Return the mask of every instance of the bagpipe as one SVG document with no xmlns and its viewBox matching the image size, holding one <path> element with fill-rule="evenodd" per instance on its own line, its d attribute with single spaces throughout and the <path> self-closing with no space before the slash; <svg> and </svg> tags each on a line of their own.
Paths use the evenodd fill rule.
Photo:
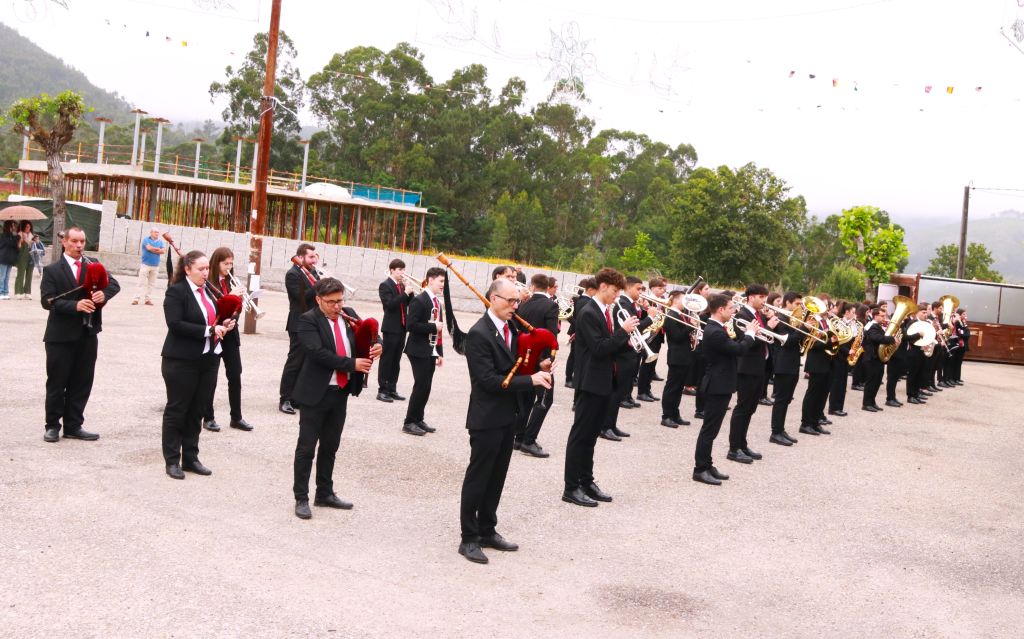
<svg viewBox="0 0 1024 639">
<path fill-rule="evenodd" d="M 81 284 L 69 290 L 47 299 L 47 305 L 52 306 L 53 302 L 73 293 L 84 290 L 90 297 L 94 292 L 106 289 L 109 285 L 109 275 L 105 267 L 99 262 L 82 255 L 80 259 L 83 263 L 85 269 Z M 84 324 L 88 327 L 92 328 L 92 313 L 88 313 L 84 319 Z M 95 303 L 97 310 L 104 306 L 105 302 Z"/>
<path fill-rule="evenodd" d="M 355 356 L 359 358 L 371 358 L 370 351 L 377 342 L 379 337 L 379 323 L 377 319 L 371 317 L 364 319 L 350 316 L 344 312 L 340 312 L 340 316 L 352 329 L 355 336 L 355 345 L 354 343 Z M 363 388 L 367 387 L 369 374 L 365 374 L 363 378 Z"/>
<path fill-rule="evenodd" d="M 541 355 L 546 349 L 551 351 L 550 359 L 554 360 L 558 350 L 557 336 L 544 328 L 535 328 L 517 313 L 513 315 L 525 331 L 518 334 L 517 351 L 517 361 L 504 380 L 502 386 L 507 388 L 515 374 L 531 375 L 539 370 Z M 465 355 L 464 346 L 466 334 L 459 330 L 454 314 L 450 312 L 446 314 L 447 327 L 452 339 L 452 348 L 461 355 Z M 477 296 L 486 307 L 490 308 L 490 302 L 454 268 L 450 259 L 442 253 L 438 253 L 437 259 Z M 447 308 L 451 309 L 450 289 L 446 277 L 444 292 L 445 304 Z"/>
</svg>

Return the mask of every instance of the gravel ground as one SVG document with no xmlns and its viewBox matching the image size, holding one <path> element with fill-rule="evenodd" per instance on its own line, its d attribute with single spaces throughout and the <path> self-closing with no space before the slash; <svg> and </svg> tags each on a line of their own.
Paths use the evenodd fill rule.
<svg viewBox="0 0 1024 639">
<path fill-rule="evenodd" d="M 660 427 L 657 404 L 621 412 L 620 426 L 634 435 L 622 443 L 599 441 L 596 465 L 599 482 L 616 500 L 592 510 L 571 506 L 559 500 L 571 391 L 560 386 L 540 439 L 553 456 L 543 461 L 515 453 L 499 514 L 499 531 L 522 546 L 518 553 L 489 552 L 489 566 L 472 565 L 457 554 L 459 489 L 470 447 L 464 425 L 469 383 L 464 359 L 454 354 L 437 374 L 426 418 L 439 432 L 419 439 L 400 433 L 405 404 L 375 402 L 375 384 L 352 401 L 335 472 L 337 493 L 357 504 L 352 512 L 315 508 L 311 522 L 294 518 L 290 487 L 298 419 L 277 412 L 277 388 L 287 346 L 285 295 L 267 292 L 259 335 L 243 337 L 243 409 L 255 432 L 228 430 L 226 384 L 222 375 L 216 405 L 224 431 L 201 434 L 201 459 L 215 474 L 176 482 L 165 476 L 160 449 L 160 419 L 165 399 L 158 354 L 166 331 L 160 307 L 129 307 L 134 278 L 124 278 L 125 291 L 108 307 L 86 427 L 101 434 L 99 442 L 42 442 L 45 367 L 42 337 L 46 315 L 37 302 L 0 301 L 3 353 L 0 380 L 7 396 L 0 421 L 0 563 L 3 572 L 0 635 L 15 637 L 125 636 L 684 637 L 1019 637 L 1024 623 L 1023 478 L 1014 451 L 1024 449 L 1018 404 L 1024 368 L 966 363 L 965 386 L 939 394 L 926 406 L 861 413 L 859 392 L 849 393 L 849 418 L 836 418 L 832 437 L 803 437 L 788 449 L 767 444 L 769 411 L 762 406 L 753 418 L 751 443 L 766 459 L 747 467 L 724 460 L 725 435 L 716 443 L 717 466 L 733 478 L 719 489 L 690 481 L 697 424 L 675 430 Z M 412 375 L 404 361 L 399 391 L 408 396 Z M 800 399 L 790 409 L 790 432 L 796 433 Z M 359 312 L 380 317 L 379 307 L 356 303 Z M 692 415 L 693 397 L 683 397 L 683 416 Z M 462 315 L 463 329 L 476 318 Z"/>
</svg>

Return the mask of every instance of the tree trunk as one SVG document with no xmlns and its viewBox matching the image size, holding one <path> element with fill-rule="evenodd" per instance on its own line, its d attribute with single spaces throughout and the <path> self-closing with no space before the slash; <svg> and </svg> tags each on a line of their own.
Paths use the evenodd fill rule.
<svg viewBox="0 0 1024 639">
<path fill-rule="evenodd" d="M 59 150 L 47 149 L 47 162 L 49 187 L 52 200 L 52 221 L 53 225 L 52 232 L 51 262 L 54 262 L 60 258 L 62 254 L 61 236 L 66 226 L 65 184 L 64 174 L 60 163 Z"/>
</svg>

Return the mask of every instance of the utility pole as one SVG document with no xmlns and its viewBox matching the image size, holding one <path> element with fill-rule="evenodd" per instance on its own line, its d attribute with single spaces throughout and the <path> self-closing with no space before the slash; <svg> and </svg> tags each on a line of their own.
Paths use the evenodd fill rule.
<svg viewBox="0 0 1024 639">
<path fill-rule="evenodd" d="M 964 279 L 966 256 L 966 245 L 969 205 L 970 189 L 972 188 L 971 183 L 963 188 L 964 190 L 959 249 L 956 270 L 956 279 Z"/>
<path fill-rule="evenodd" d="M 281 0 L 272 0 L 265 78 L 261 103 L 261 113 L 257 147 L 258 152 L 254 183 L 253 207 L 250 224 L 250 242 L 248 287 L 250 291 L 261 287 L 260 279 L 261 271 L 262 244 L 267 208 L 267 177 L 269 169 L 269 155 L 275 102 L 276 66 L 281 6 Z M 256 333 L 256 319 L 254 313 L 245 313 L 244 333 L 251 334 Z"/>
</svg>

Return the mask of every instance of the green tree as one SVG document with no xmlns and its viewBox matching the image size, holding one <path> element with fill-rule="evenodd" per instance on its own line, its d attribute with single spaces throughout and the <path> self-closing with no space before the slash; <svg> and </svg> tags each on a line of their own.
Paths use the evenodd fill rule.
<svg viewBox="0 0 1024 639">
<path fill-rule="evenodd" d="M 819 290 L 827 293 L 834 299 L 840 299 L 848 301 L 860 301 L 864 292 L 863 287 L 863 275 L 860 270 L 846 262 L 834 263 L 818 287 L 809 290 Z"/>
<path fill-rule="evenodd" d="M 660 270 L 661 266 L 654 252 L 649 248 L 650 236 L 642 231 L 636 232 L 634 245 L 624 249 L 620 261 L 621 268 L 628 273 L 644 275 L 651 271 Z"/>
<path fill-rule="evenodd" d="M 904 230 L 888 221 L 888 215 L 876 207 L 870 206 L 857 206 L 843 211 L 838 223 L 841 242 L 847 254 L 853 258 L 854 266 L 863 273 L 865 299 L 874 301 L 876 297 L 876 287 L 878 283 L 887 281 L 892 273 L 897 271 L 910 255 L 904 240 Z"/>
<path fill-rule="evenodd" d="M 964 271 L 964 279 L 997 282 L 1003 282 L 1003 276 L 998 272 L 991 268 L 994 259 L 990 251 L 981 243 L 972 242 L 968 245 L 965 258 Z M 947 244 L 936 247 L 936 256 L 930 260 L 926 274 L 955 279 L 959 248 L 956 244 Z"/>
<path fill-rule="evenodd" d="M 53 204 L 52 260 L 59 259 L 61 248 L 59 237 L 64 231 L 66 220 L 65 181 L 60 159 L 60 155 L 66 144 L 71 141 L 77 127 L 82 124 L 84 114 L 89 111 L 81 96 L 72 91 L 65 91 L 53 97 L 44 93 L 34 97 L 17 100 L 9 109 L 0 123 L 10 121 L 13 125 L 13 132 L 26 136 L 45 150 L 48 171 L 48 184 Z"/>
</svg>

